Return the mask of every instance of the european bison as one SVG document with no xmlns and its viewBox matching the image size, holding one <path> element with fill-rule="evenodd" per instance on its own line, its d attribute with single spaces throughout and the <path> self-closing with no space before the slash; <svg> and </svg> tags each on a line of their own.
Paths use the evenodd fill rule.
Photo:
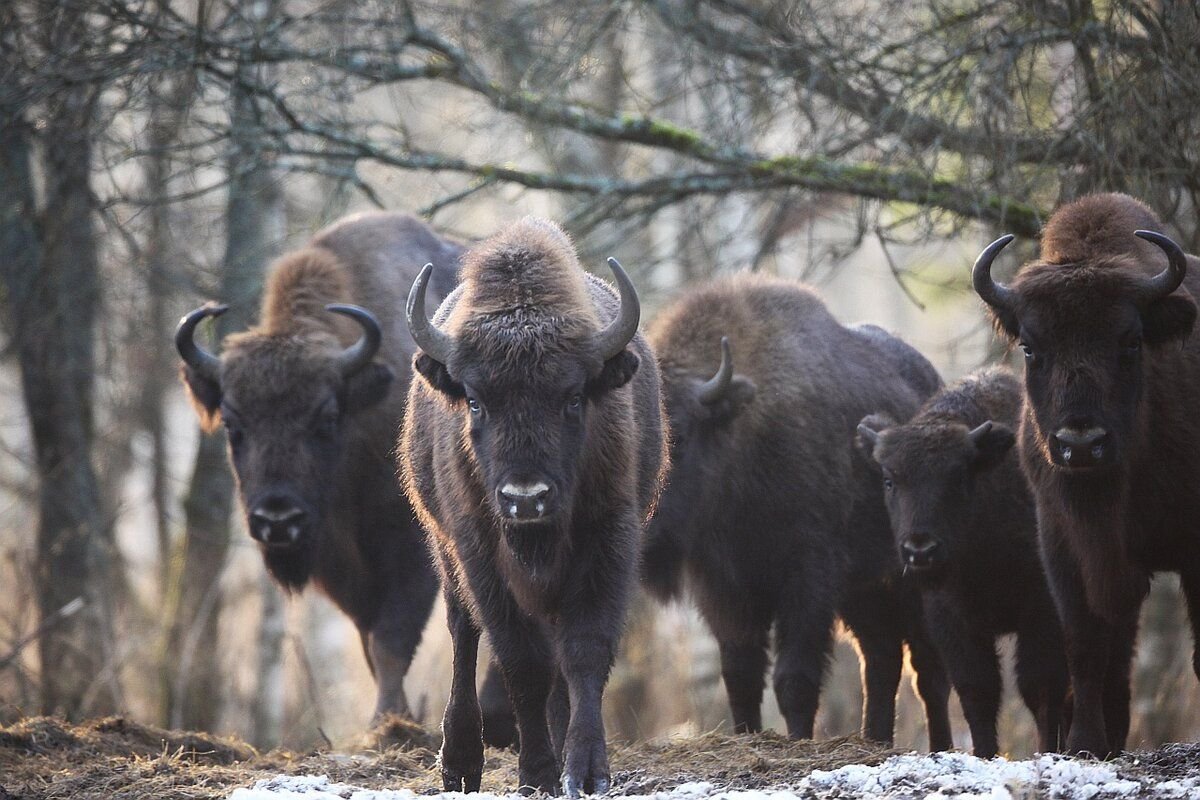
<svg viewBox="0 0 1200 800">
<path fill-rule="evenodd" d="M 649 530 L 643 573 L 650 591 L 664 600 L 680 593 L 685 575 L 700 611 L 717 640 L 735 731 L 759 731 L 769 633 L 775 627 L 774 689 L 791 737 L 811 737 L 835 615 L 839 615 L 858 640 L 864 665 L 864 735 L 891 742 L 904 640 L 908 639 L 927 713 L 932 748 L 951 746 L 947 707 L 949 684 L 920 624 L 919 600 L 914 591 L 901 592 L 887 518 L 875 473 L 853 445 L 854 428 L 865 413 L 883 409 L 905 419 L 941 384 L 936 372 L 916 351 L 876 327 L 848 328 L 838 323 L 814 293 L 794 282 L 741 273 L 692 290 L 658 316 L 648 334 L 659 356 L 671 434 L 671 476 Z"/>
<path fill-rule="evenodd" d="M 1193 295 L 1199 288 L 1195 261 L 1161 232 L 1161 223 L 1145 205 L 1123 194 L 1102 194 L 1083 198 L 1056 210 L 1043 231 L 1040 260 L 1025 265 L 1009 287 L 994 281 L 990 274 L 993 258 L 1013 238 L 1007 235 L 988 246 L 974 264 L 974 288 L 992 310 L 998 330 L 1021 347 L 1025 358 L 1025 399 L 1019 435 L 1021 461 L 1034 490 L 1043 560 L 1063 625 L 1076 705 L 1067 749 L 1103 755 L 1123 749 L 1129 726 L 1130 670 L 1139 610 L 1154 571 L 1179 571 L 1195 634 L 1200 632 L 1200 427 L 1195 410 L 1200 391 L 1200 346 L 1190 336 L 1197 311 Z"/>
<path fill-rule="evenodd" d="M 634 581 L 643 525 L 659 492 L 666 457 L 658 374 L 651 349 L 637 332 L 640 306 L 632 284 L 615 260 L 609 260 L 620 294 L 582 270 L 569 239 L 553 222 L 525 218 L 469 252 L 464 260 L 462 285 L 444 301 L 431 324 L 425 312 L 429 267 L 415 280 L 409 299 L 409 326 L 420 348 L 414 366 L 423 379 L 412 382 L 400 446 L 405 488 L 422 521 L 442 576 L 454 649 L 452 688 L 443 723 L 442 772 L 446 790 L 478 791 L 483 761 L 474 675 L 479 629 L 487 631 L 509 689 L 520 738 L 519 777 L 522 790 L 557 791 L 562 758 L 562 789 L 569 795 L 605 791 L 610 783 L 600 699 L 612 665 Z"/>
<path fill-rule="evenodd" d="M 223 313 L 224 306 L 204 306 L 184 316 L 174 340 L 184 362 L 183 376 L 206 431 L 223 422 L 250 534 L 258 542 L 269 572 L 287 591 L 298 591 L 311 581 L 356 624 L 379 689 L 375 715 L 409 712 L 403 681 L 431 610 L 437 584 L 417 522 L 397 483 L 393 441 L 403 415 L 413 344 L 401 314 L 403 291 L 414 275 L 413 264 L 435 262 L 432 292 L 441 298 L 453 288 L 463 247 L 438 236 L 417 219 L 398 213 L 371 213 L 347 218 L 319 232 L 304 248 L 285 254 L 270 268 L 258 326 L 227 338 L 221 358 L 206 352 L 193 341 L 194 329 L 203 319 Z M 504 702 L 490 710 L 494 739 L 501 744 L 513 735 Z M 345 303 L 357 301 L 377 309 L 379 316 Z"/>
<path fill-rule="evenodd" d="M 926 625 L 957 691 L 971 731 L 975 755 L 990 758 L 998 752 L 996 724 L 1002 687 L 995 638 L 1004 633 L 1017 633 L 1016 677 L 1022 698 L 1037 720 L 1039 751 L 1056 751 L 1068 680 L 1061 630 L 1038 555 L 1033 501 L 1012 447 L 1021 404 L 1021 385 L 1008 369 L 989 368 L 970 375 L 929 399 L 912 420 L 899 424 L 882 414 L 865 417 L 859 426 L 860 444 L 881 469 L 884 492 L 898 554 L 906 572 L 921 586 Z"/>
</svg>

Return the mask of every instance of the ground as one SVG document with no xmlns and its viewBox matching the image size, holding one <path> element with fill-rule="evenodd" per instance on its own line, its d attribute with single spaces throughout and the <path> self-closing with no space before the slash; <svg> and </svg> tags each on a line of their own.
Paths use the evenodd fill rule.
<svg viewBox="0 0 1200 800">
<path fill-rule="evenodd" d="M 777 735 L 734 736 L 712 735 L 610 748 L 615 784 L 610 796 L 664 800 L 794 800 L 798 798 L 945 798 L 959 796 L 1019 799 L 1037 797 L 1090 800 L 1119 797 L 1200 798 L 1200 745 L 1170 745 L 1103 764 L 1045 757 L 1031 761 L 983 761 L 958 753 L 929 755 L 906 754 L 850 738 L 797 743 Z M 243 742 L 208 735 L 164 731 L 116 717 L 75 725 L 40 717 L 0 729 L 0 800 L 176 798 L 250 800 L 408 800 L 416 795 L 437 795 L 440 789 L 433 736 L 417 728 L 397 723 L 381 733 L 393 746 L 354 753 L 259 753 Z M 484 793 L 510 794 L 516 785 L 515 755 L 489 749 L 483 784 Z"/>
</svg>

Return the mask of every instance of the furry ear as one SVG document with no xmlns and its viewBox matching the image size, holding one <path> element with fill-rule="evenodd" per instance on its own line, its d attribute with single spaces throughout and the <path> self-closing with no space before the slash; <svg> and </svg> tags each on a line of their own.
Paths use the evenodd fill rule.
<svg viewBox="0 0 1200 800">
<path fill-rule="evenodd" d="M 1184 339 L 1191 333 L 1197 314 L 1197 308 L 1193 299 L 1185 294 L 1172 294 L 1158 300 L 1149 305 L 1142 313 L 1143 335 L 1146 342 L 1152 345 L 1164 343 L 1176 339 Z"/>
<path fill-rule="evenodd" d="M 465 389 L 462 384 L 451 377 L 445 365 L 426 354 L 422 352 L 414 358 L 413 366 L 415 371 L 433 388 L 451 398 L 458 399 L 465 398 Z"/>
<path fill-rule="evenodd" d="M 181 367 L 181 377 L 192 404 L 199 418 L 201 429 L 206 433 L 212 433 L 220 423 L 220 406 L 222 398 L 222 392 L 219 382 L 202 376 L 186 364 Z"/>
<path fill-rule="evenodd" d="M 1015 442 L 1015 435 L 1011 428 L 1002 424 L 988 421 L 971 432 L 970 436 L 975 446 L 976 451 L 973 463 L 975 469 L 981 471 L 991 469 L 1001 462 Z"/>
<path fill-rule="evenodd" d="M 888 428 L 893 426 L 897 423 L 889 415 L 882 413 L 865 416 L 857 427 L 855 438 L 856 449 L 863 455 L 870 464 L 876 465 L 874 451 L 880 434 Z"/>
<path fill-rule="evenodd" d="M 360 412 L 382 401 L 387 395 L 395 376 L 391 368 L 385 364 L 378 362 L 372 362 L 349 378 L 343 388 L 343 407 L 346 413 L 351 414 Z"/>
<path fill-rule="evenodd" d="M 587 381 L 586 390 L 587 394 L 592 397 L 598 397 L 609 391 L 622 387 L 630 381 L 636 372 L 640 364 L 639 357 L 627 348 L 605 362 L 599 375 Z"/>
<path fill-rule="evenodd" d="M 753 380 L 745 376 L 736 374 L 731 379 L 729 387 L 721 398 L 707 407 L 711 418 L 723 420 L 733 418 L 755 399 L 757 392 L 757 387 Z"/>
</svg>

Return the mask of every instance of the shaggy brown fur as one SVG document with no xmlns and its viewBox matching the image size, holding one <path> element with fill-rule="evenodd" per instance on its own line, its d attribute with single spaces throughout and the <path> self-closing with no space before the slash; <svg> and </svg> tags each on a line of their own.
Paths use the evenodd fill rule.
<svg viewBox="0 0 1200 800">
<path fill-rule="evenodd" d="M 583 272 L 566 236 L 551 223 L 526 218 L 479 246 L 466 257 L 463 285 L 444 302 L 433 322 L 455 338 L 446 364 L 420 353 L 414 363 L 425 380 L 413 381 L 400 446 L 405 489 L 428 532 L 429 543 L 441 568 L 454 647 L 454 678 L 443 724 L 442 768 L 446 790 L 478 790 L 483 761 L 473 674 L 480 627 L 489 633 L 512 698 L 520 732 L 520 785 L 556 793 L 560 785 L 569 794 L 605 791 L 610 781 L 599 702 L 615 653 L 634 578 L 642 525 L 658 494 L 666 458 L 658 375 L 652 351 L 639 334 L 622 351 L 604 360 L 593 343 L 596 333 L 619 313 L 620 304 L 609 285 Z M 545 486 L 538 517 L 519 517 L 503 497 L 510 486 Z"/>
<path fill-rule="evenodd" d="M 1185 283 L 1172 294 L 1149 301 L 1135 299 L 1133 287 L 1166 267 L 1163 250 L 1134 236 L 1134 229 L 1161 230 L 1161 224 L 1145 205 L 1123 194 L 1087 196 L 1058 210 L 1046 225 L 1041 259 L 1023 267 L 1012 285 L 1013 300 L 993 308 L 999 330 L 1026 349 L 1025 402 L 1020 431 L 1020 454 L 1037 500 L 1040 543 L 1050 583 L 1062 617 L 1075 697 L 1075 712 L 1068 749 L 1110 754 L 1124 747 L 1129 717 L 1129 674 L 1139 609 L 1154 571 L 1179 571 L 1195 631 L 1200 634 L 1200 430 L 1193 409 L 1200 390 L 1200 345 L 1191 334 L 1197 310 L 1192 296 L 1200 289 L 1199 260 L 1189 255 Z M 1104 432 L 1082 468 L 1071 462 L 1059 433 L 1084 430 Z"/>
<path fill-rule="evenodd" d="M 649 332 L 660 359 L 672 438 L 672 473 L 647 539 L 643 572 L 651 589 L 662 598 L 678 594 L 685 576 L 702 614 L 718 641 L 735 729 L 759 730 L 770 628 L 775 627 L 776 655 L 774 675 L 776 695 L 790 735 L 810 738 L 835 614 L 840 615 L 857 637 L 864 662 L 864 733 L 873 739 L 891 741 L 904 640 L 909 641 L 928 713 L 933 748 L 951 744 L 946 708 L 948 685 L 932 646 L 925 640 L 916 593 L 900 591 L 888 524 L 874 473 L 853 447 L 853 430 L 863 414 L 882 408 L 906 418 L 940 382 L 934 370 L 916 351 L 875 327 L 847 328 L 836 321 L 813 291 L 793 282 L 742 272 L 689 291 L 659 314 Z M 720 338 L 730 338 L 735 375 L 725 395 L 702 403 L 699 389 L 721 363 Z"/>
<path fill-rule="evenodd" d="M 229 430 L 231 459 L 251 534 L 258 538 L 268 570 L 288 590 L 301 590 L 310 580 L 356 623 L 378 683 L 377 715 L 408 712 L 402 682 L 432 607 L 437 582 L 411 509 L 397 490 L 392 442 L 403 415 L 413 347 L 402 312 L 404 292 L 424 262 L 436 263 L 433 293 L 439 298 L 453 286 L 462 246 L 437 236 L 418 220 L 404 214 L 374 213 L 349 217 L 319 232 L 305 247 L 280 257 L 269 269 L 259 324 L 225 339 L 218 382 L 185 368 L 185 382 L 208 428 L 221 420 Z M 384 340 L 373 364 L 344 378 L 335 358 L 363 333 L 357 324 L 324 310 L 329 303 L 357 303 L 375 312 Z M 294 512 L 295 540 L 285 546 L 271 540 L 263 513 L 277 514 Z M 495 711 L 496 742 L 506 742 L 503 704 Z"/>
</svg>

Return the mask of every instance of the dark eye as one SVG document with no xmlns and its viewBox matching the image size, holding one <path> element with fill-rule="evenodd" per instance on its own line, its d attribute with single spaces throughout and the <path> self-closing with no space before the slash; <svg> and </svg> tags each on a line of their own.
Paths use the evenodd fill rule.
<svg viewBox="0 0 1200 800">
<path fill-rule="evenodd" d="M 472 414 L 479 414 L 481 411 L 481 407 L 478 401 L 474 398 L 468 398 L 467 403 L 470 410 Z"/>
<path fill-rule="evenodd" d="M 1034 358 L 1035 354 L 1031 346 L 1025 343 L 1020 343 L 1020 347 L 1026 360 L 1030 360 Z"/>
<path fill-rule="evenodd" d="M 1137 338 L 1128 341 L 1123 344 L 1121 349 L 1123 355 L 1134 355 L 1140 351 L 1142 344 L 1141 338 Z"/>
<path fill-rule="evenodd" d="M 568 398 L 567 405 L 568 410 L 575 411 L 579 409 L 582 404 L 582 398 L 581 394 L 577 393 Z"/>
<path fill-rule="evenodd" d="M 894 488 L 894 481 L 889 477 L 885 477 L 883 480 L 883 485 L 886 491 L 892 491 Z"/>
</svg>

